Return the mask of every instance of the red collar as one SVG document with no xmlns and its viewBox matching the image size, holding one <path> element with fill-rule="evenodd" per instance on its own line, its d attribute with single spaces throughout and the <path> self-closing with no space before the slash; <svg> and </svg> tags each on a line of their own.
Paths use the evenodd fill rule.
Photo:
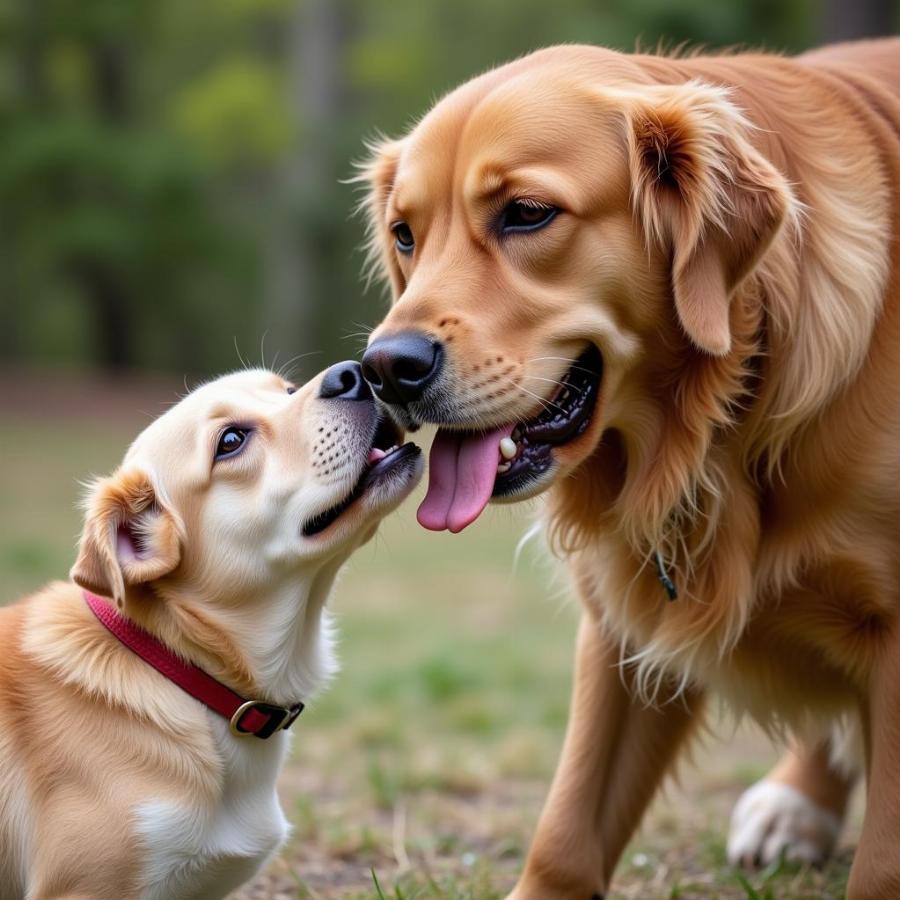
<svg viewBox="0 0 900 900">
<path fill-rule="evenodd" d="M 289 707 L 278 706 L 259 701 L 248 701 L 194 665 L 184 661 L 154 636 L 119 614 L 106 600 L 85 590 L 84 595 L 87 604 L 97 618 L 118 640 L 180 688 L 229 721 L 231 732 L 238 736 L 251 735 L 264 739 L 276 732 L 290 727 L 305 707 L 299 702 Z"/>
</svg>

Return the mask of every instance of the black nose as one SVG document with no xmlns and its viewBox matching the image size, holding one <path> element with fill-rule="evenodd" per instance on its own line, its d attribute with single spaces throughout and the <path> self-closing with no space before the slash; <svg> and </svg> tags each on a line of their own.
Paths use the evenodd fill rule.
<svg viewBox="0 0 900 900">
<path fill-rule="evenodd" d="M 339 399 L 355 401 L 373 400 L 372 393 L 363 377 L 360 364 L 354 361 L 343 361 L 332 366 L 326 371 L 320 384 L 319 397 L 323 399 Z"/>
<path fill-rule="evenodd" d="M 362 372 L 377 396 L 386 403 L 405 405 L 421 398 L 426 388 L 439 375 L 443 360 L 443 349 L 439 342 L 417 332 L 408 332 L 380 338 L 370 345 L 362 358 Z"/>
</svg>

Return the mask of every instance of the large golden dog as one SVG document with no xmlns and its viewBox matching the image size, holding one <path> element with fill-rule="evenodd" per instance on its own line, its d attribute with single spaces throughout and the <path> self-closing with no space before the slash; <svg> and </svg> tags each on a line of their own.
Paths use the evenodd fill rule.
<svg viewBox="0 0 900 900">
<path fill-rule="evenodd" d="M 549 488 L 548 533 L 567 559 L 583 605 L 570 724 L 558 772 L 514 898 L 589 898 L 606 891 L 614 866 L 662 777 L 702 718 L 705 698 L 713 694 L 800 741 L 774 773 L 741 800 L 732 827 L 730 854 L 738 861 L 766 860 L 783 848 L 802 859 L 825 856 L 838 829 L 853 773 L 837 768 L 828 736 L 835 720 L 860 725 L 869 803 L 848 893 L 854 899 L 900 897 L 900 298 L 900 191 L 900 39 L 828 47 L 793 59 L 757 53 L 669 58 L 571 46 L 547 49 L 490 72 L 443 98 L 406 137 L 379 145 L 365 171 L 373 257 L 393 286 L 394 308 L 371 337 L 363 372 L 404 422 L 440 425 L 431 454 L 430 488 L 418 516 L 425 527 L 457 531 L 475 520 L 489 499 L 514 500 Z"/>
</svg>

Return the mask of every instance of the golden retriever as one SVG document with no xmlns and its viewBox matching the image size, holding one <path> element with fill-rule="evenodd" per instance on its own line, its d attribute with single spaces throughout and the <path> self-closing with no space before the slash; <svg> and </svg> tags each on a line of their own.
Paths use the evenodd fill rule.
<svg viewBox="0 0 900 900">
<path fill-rule="evenodd" d="M 104 627 L 100 615 L 139 627 L 239 695 L 296 711 L 335 671 L 331 627 L 325 605 L 334 576 L 353 550 L 373 534 L 380 520 L 410 492 L 422 471 L 421 455 L 412 443 L 396 448 L 401 436 L 376 405 L 356 363 L 342 363 L 298 389 L 270 371 L 254 370 L 225 376 L 195 390 L 147 428 L 134 442 L 117 472 L 94 483 L 87 501 L 86 521 L 71 582 L 53 584 L 19 604 L 0 610 L 0 898 L 38 900 L 211 900 L 225 896 L 251 877 L 284 840 L 288 828 L 274 788 L 290 742 L 281 713 L 251 730 L 243 703 L 230 721 L 176 686 Z M 85 600 L 99 604 L 96 616 Z"/>
<path fill-rule="evenodd" d="M 559 767 L 520 881 L 515 900 L 590 899 L 607 890 L 614 867 L 662 777 L 699 723 L 710 695 L 799 740 L 788 758 L 737 808 L 729 851 L 736 861 L 770 860 L 784 847 L 797 858 L 822 858 L 835 837 L 853 775 L 837 768 L 824 736 L 839 718 L 861 723 L 869 802 L 849 888 L 852 899 L 900 897 L 900 300 L 900 233 L 900 39 L 827 47 L 792 59 L 761 53 L 672 57 L 622 54 L 586 45 L 549 48 L 489 72 L 445 96 L 404 138 L 381 142 L 363 171 L 373 261 L 392 286 L 393 308 L 371 337 L 362 368 L 377 394 L 406 424 L 438 424 L 421 524 L 457 532 L 475 520 L 489 500 L 513 501 L 549 489 L 547 520 L 552 543 L 565 555 L 583 605 L 570 723 Z"/>
</svg>

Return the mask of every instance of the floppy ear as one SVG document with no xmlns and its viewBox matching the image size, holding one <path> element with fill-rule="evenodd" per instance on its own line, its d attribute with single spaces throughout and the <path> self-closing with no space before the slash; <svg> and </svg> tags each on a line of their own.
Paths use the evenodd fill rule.
<svg viewBox="0 0 900 900">
<path fill-rule="evenodd" d="M 724 355 L 730 350 L 729 303 L 731 294 L 743 278 L 750 273 L 776 235 L 794 201 L 787 181 L 747 139 L 752 127 L 722 89 L 694 82 L 683 85 L 643 88 L 636 92 L 628 130 L 633 205 L 650 240 L 659 242 L 671 252 L 671 284 L 677 315 L 686 334 L 697 347 L 713 355 Z"/>
<path fill-rule="evenodd" d="M 357 165 L 358 173 L 351 181 L 362 186 L 364 194 L 358 208 L 366 220 L 366 253 L 365 276 L 368 283 L 377 278 L 389 278 L 395 297 L 402 292 L 400 273 L 384 235 L 384 217 L 388 198 L 393 188 L 403 143 L 399 140 L 383 139 L 367 144 L 368 158 Z"/>
<path fill-rule="evenodd" d="M 69 575 L 78 585 L 93 592 L 113 598 L 121 609 L 124 605 L 127 586 L 152 581 L 174 570 L 181 558 L 179 527 L 175 517 L 161 506 L 148 476 L 139 470 L 119 471 L 109 478 L 100 480 L 93 485 L 87 499 L 87 511 L 77 559 Z"/>
</svg>

